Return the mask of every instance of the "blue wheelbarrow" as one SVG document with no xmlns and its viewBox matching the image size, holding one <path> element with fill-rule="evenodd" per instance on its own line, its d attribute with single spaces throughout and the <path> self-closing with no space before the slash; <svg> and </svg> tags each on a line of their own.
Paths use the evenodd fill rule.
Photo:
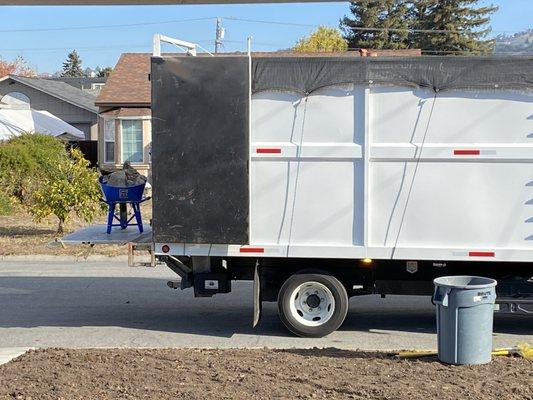
<svg viewBox="0 0 533 400">
<path fill-rule="evenodd" d="M 104 196 L 103 200 L 108 206 L 107 233 L 110 234 L 113 227 L 119 227 L 124 230 L 129 226 L 137 226 L 141 234 L 143 231 L 143 227 L 140 206 L 141 203 L 150 199 L 150 197 L 143 197 L 143 194 L 146 182 L 138 185 L 126 187 L 119 187 L 111 186 L 103 181 L 103 177 L 99 177 L 99 182 Z M 130 204 L 133 210 L 133 215 L 128 218 L 127 205 Z M 115 211 L 117 204 L 119 209 L 118 213 Z M 112 223 L 117 220 L 119 223 Z M 136 222 L 132 222 L 134 218 Z"/>
</svg>

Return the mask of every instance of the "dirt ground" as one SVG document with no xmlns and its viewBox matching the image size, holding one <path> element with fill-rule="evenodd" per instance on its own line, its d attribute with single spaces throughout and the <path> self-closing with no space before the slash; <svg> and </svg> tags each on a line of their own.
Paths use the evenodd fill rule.
<svg viewBox="0 0 533 400">
<path fill-rule="evenodd" d="M 191 350 L 181 349 L 137 350 L 130 349 L 84 350 L 51 349 L 30 352 L 0 367 L 0 398 L 11 399 L 241 399 L 394 399 L 402 400 L 429 399 L 512 399 L 533 400 L 533 362 L 517 358 L 496 358 L 491 364 L 479 366 L 451 366 L 440 364 L 436 359 L 400 360 L 384 353 L 365 353 L 333 349 L 285 350 Z"/>
<path fill-rule="evenodd" d="M 105 245 L 94 246 L 91 250 L 88 246 L 63 246 L 55 241 L 57 226 L 57 221 L 54 217 L 50 217 L 39 223 L 35 223 L 27 213 L 20 209 L 12 215 L 0 215 L 0 256 L 15 255 L 67 255 L 71 256 L 84 257 L 88 254 L 95 254 L 108 256 L 127 255 L 127 246 Z M 70 232 L 88 225 L 88 224 L 73 215 L 68 223 L 66 227 L 66 233 Z M 151 219 L 151 202 L 149 201 L 141 206 L 142 210 L 143 220 L 146 224 Z M 97 217 L 93 223 L 106 223 L 106 215 L 102 214 Z"/>
</svg>

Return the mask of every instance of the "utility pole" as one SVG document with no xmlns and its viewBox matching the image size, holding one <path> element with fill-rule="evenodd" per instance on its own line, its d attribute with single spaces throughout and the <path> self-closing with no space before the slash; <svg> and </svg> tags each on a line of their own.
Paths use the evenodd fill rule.
<svg viewBox="0 0 533 400">
<path fill-rule="evenodd" d="M 216 30 L 215 49 L 215 53 L 219 53 L 223 38 L 224 38 L 225 30 L 222 26 L 222 19 L 219 17 L 217 17 L 216 24 Z"/>
</svg>

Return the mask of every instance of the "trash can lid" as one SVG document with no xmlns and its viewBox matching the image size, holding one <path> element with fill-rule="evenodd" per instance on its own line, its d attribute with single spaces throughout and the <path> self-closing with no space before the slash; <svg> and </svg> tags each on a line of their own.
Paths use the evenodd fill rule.
<svg viewBox="0 0 533 400">
<path fill-rule="evenodd" d="M 434 284 L 439 286 L 446 287 L 462 289 L 479 289 L 483 288 L 494 287 L 497 285 L 497 281 L 493 279 L 484 277 L 472 276 L 446 276 L 434 279 Z"/>
</svg>

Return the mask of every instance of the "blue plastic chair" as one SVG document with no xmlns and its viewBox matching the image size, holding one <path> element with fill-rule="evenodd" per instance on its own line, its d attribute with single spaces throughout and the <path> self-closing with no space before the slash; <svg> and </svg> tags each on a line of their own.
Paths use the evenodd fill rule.
<svg viewBox="0 0 533 400">
<path fill-rule="evenodd" d="M 128 226 L 137 226 L 140 233 L 143 233 L 143 227 L 140 206 L 141 203 L 150 199 L 150 197 L 143 197 L 144 190 L 146 182 L 139 185 L 124 187 L 118 187 L 110 186 L 103 182 L 103 177 L 99 177 L 99 182 L 104 196 L 103 200 L 108 206 L 107 233 L 110 234 L 113 227 L 120 227 L 125 230 Z M 131 204 L 134 214 L 128 219 L 127 210 L 127 204 Z M 118 215 L 115 211 L 117 205 L 119 205 L 119 210 Z M 116 220 L 120 223 L 116 224 L 112 223 Z M 136 222 L 132 223 L 134 217 Z"/>
</svg>

